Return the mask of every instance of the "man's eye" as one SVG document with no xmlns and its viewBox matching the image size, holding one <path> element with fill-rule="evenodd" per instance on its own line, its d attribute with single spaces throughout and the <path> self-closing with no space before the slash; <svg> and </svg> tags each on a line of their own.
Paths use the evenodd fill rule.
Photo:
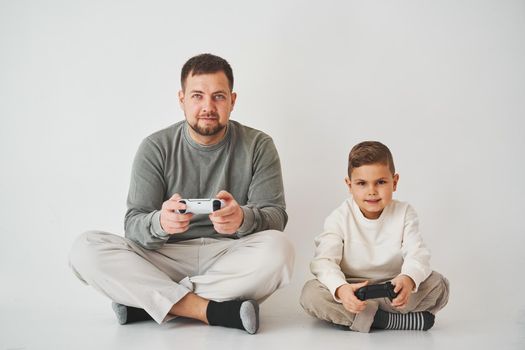
<svg viewBox="0 0 525 350">
<path fill-rule="evenodd" d="M 202 97 L 202 95 L 197 94 L 193 94 L 191 97 L 194 99 L 201 99 Z"/>
<path fill-rule="evenodd" d="M 223 95 L 216 95 L 214 96 L 215 100 L 225 100 L 225 96 Z"/>
</svg>

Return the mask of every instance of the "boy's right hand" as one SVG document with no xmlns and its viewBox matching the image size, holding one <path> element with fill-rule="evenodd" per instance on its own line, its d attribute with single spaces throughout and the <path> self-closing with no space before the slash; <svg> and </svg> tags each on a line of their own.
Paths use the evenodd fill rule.
<svg viewBox="0 0 525 350">
<path fill-rule="evenodd" d="M 359 283 L 346 284 L 341 286 L 336 289 L 336 297 L 340 299 L 345 309 L 353 313 L 357 314 L 364 310 L 366 306 L 366 301 L 362 301 L 358 299 L 355 295 L 355 293 L 358 289 L 367 285 L 368 281 L 363 282 Z"/>
<path fill-rule="evenodd" d="M 160 213 L 160 223 L 162 228 L 165 232 L 169 234 L 173 234 L 182 233 L 188 230 L 191 218 L 194 215 L 190 213 L 186 214 L 180 214 L 175 211 L 177 210 L 186 208 L 185 204 L 179 202 L 180 199 L 182 199 L 180 195 L 176 193 L 169 199 L 163 203 Z"/>
</svg>

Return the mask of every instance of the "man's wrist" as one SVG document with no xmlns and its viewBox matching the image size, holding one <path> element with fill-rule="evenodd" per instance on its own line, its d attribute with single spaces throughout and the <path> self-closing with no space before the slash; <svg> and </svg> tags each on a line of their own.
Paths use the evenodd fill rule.
<svg viewBox="0 0 525 350">
<path fill-rule="evenodd" d="M 243 235 L 247 234 L 252 233 L 253 230 L 254 216 L 253 212 L 249 208 L 245 206 L 240 207 L 243 213 L 243 219 L 239 228 L 238 229 L 238 235 L 242 236 Z"/>
<path fill-rule="evenodd" d="M 151 230 L 152 235 L 158 238 L 163 239 L 167 239 L 169 236 L 169 234 L 163 230 L 160 220 L 160 217 L 161 211 L 156 211 L 153 215 L 152 217 Z"/>
</svg>

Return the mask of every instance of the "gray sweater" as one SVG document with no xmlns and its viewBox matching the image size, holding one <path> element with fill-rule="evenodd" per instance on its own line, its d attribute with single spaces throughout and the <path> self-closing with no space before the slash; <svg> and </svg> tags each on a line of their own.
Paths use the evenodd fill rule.
<svg viewBox="0 0 525 350">
<path fill-rule="evenodd" d="M 229 236 L 234 238 L 268 229 L 284 230 L 288 219 L 285 209 L 285 201 L 279 156 L 272 139 L 265 133 L 230 120 L 224 138 L 219 143 L 209 146 L 202 146 L 191 139 L 186 121 L 182 121 L 155 133 L 143 140 L 137 152 L 133 164 L 125 218 L 125 236 L 148 249 L 160 249 L 164 244 L 196 238 L 224 236 L 217 233 L 207 215 L 193 215 L 188 231 L 181 234 L 168 235 L 162 229 L 160 223 L 160 210 L 163 202 L 170 198 L 173 194 L 178 193 L 184 198 L 213 198 L 221 189 L 230 192 L 241 207 L 244 213 L 244 221 L 236 234 Z"/>
</svg>

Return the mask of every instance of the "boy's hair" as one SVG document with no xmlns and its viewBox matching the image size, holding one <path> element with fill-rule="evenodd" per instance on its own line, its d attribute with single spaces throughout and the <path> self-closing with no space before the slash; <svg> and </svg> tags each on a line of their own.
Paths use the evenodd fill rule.
<svg viewBox="0 0 525 350">
<path fill-rule="evenodd" d="M 233 90 L 234 79 L 232 69 L 229 63 L 224 59 L 218 56 L 208 53 L 204 53 L 191 58 L 183 65 L 181 72 L 181 87 L 184 92 L 187 77 L 191 74 L 191 76 L 205 74 L 210 74 L 220 72 L 224 72 L 228 80 L 230 91 Z"/>
<path fill-rule="evenodd" d="M 377 164 L 377 163 L 387 165 L 394 176 L 395 172 L 395 168 L 392 155 L 388 147 L 381 143 L 376 141 L 364 141 L 356 145 L 351 149 L 348 160 L 348 177 L 351 178 L 351 174 L 353 169 L 364 165 Z"/>
</svg>

